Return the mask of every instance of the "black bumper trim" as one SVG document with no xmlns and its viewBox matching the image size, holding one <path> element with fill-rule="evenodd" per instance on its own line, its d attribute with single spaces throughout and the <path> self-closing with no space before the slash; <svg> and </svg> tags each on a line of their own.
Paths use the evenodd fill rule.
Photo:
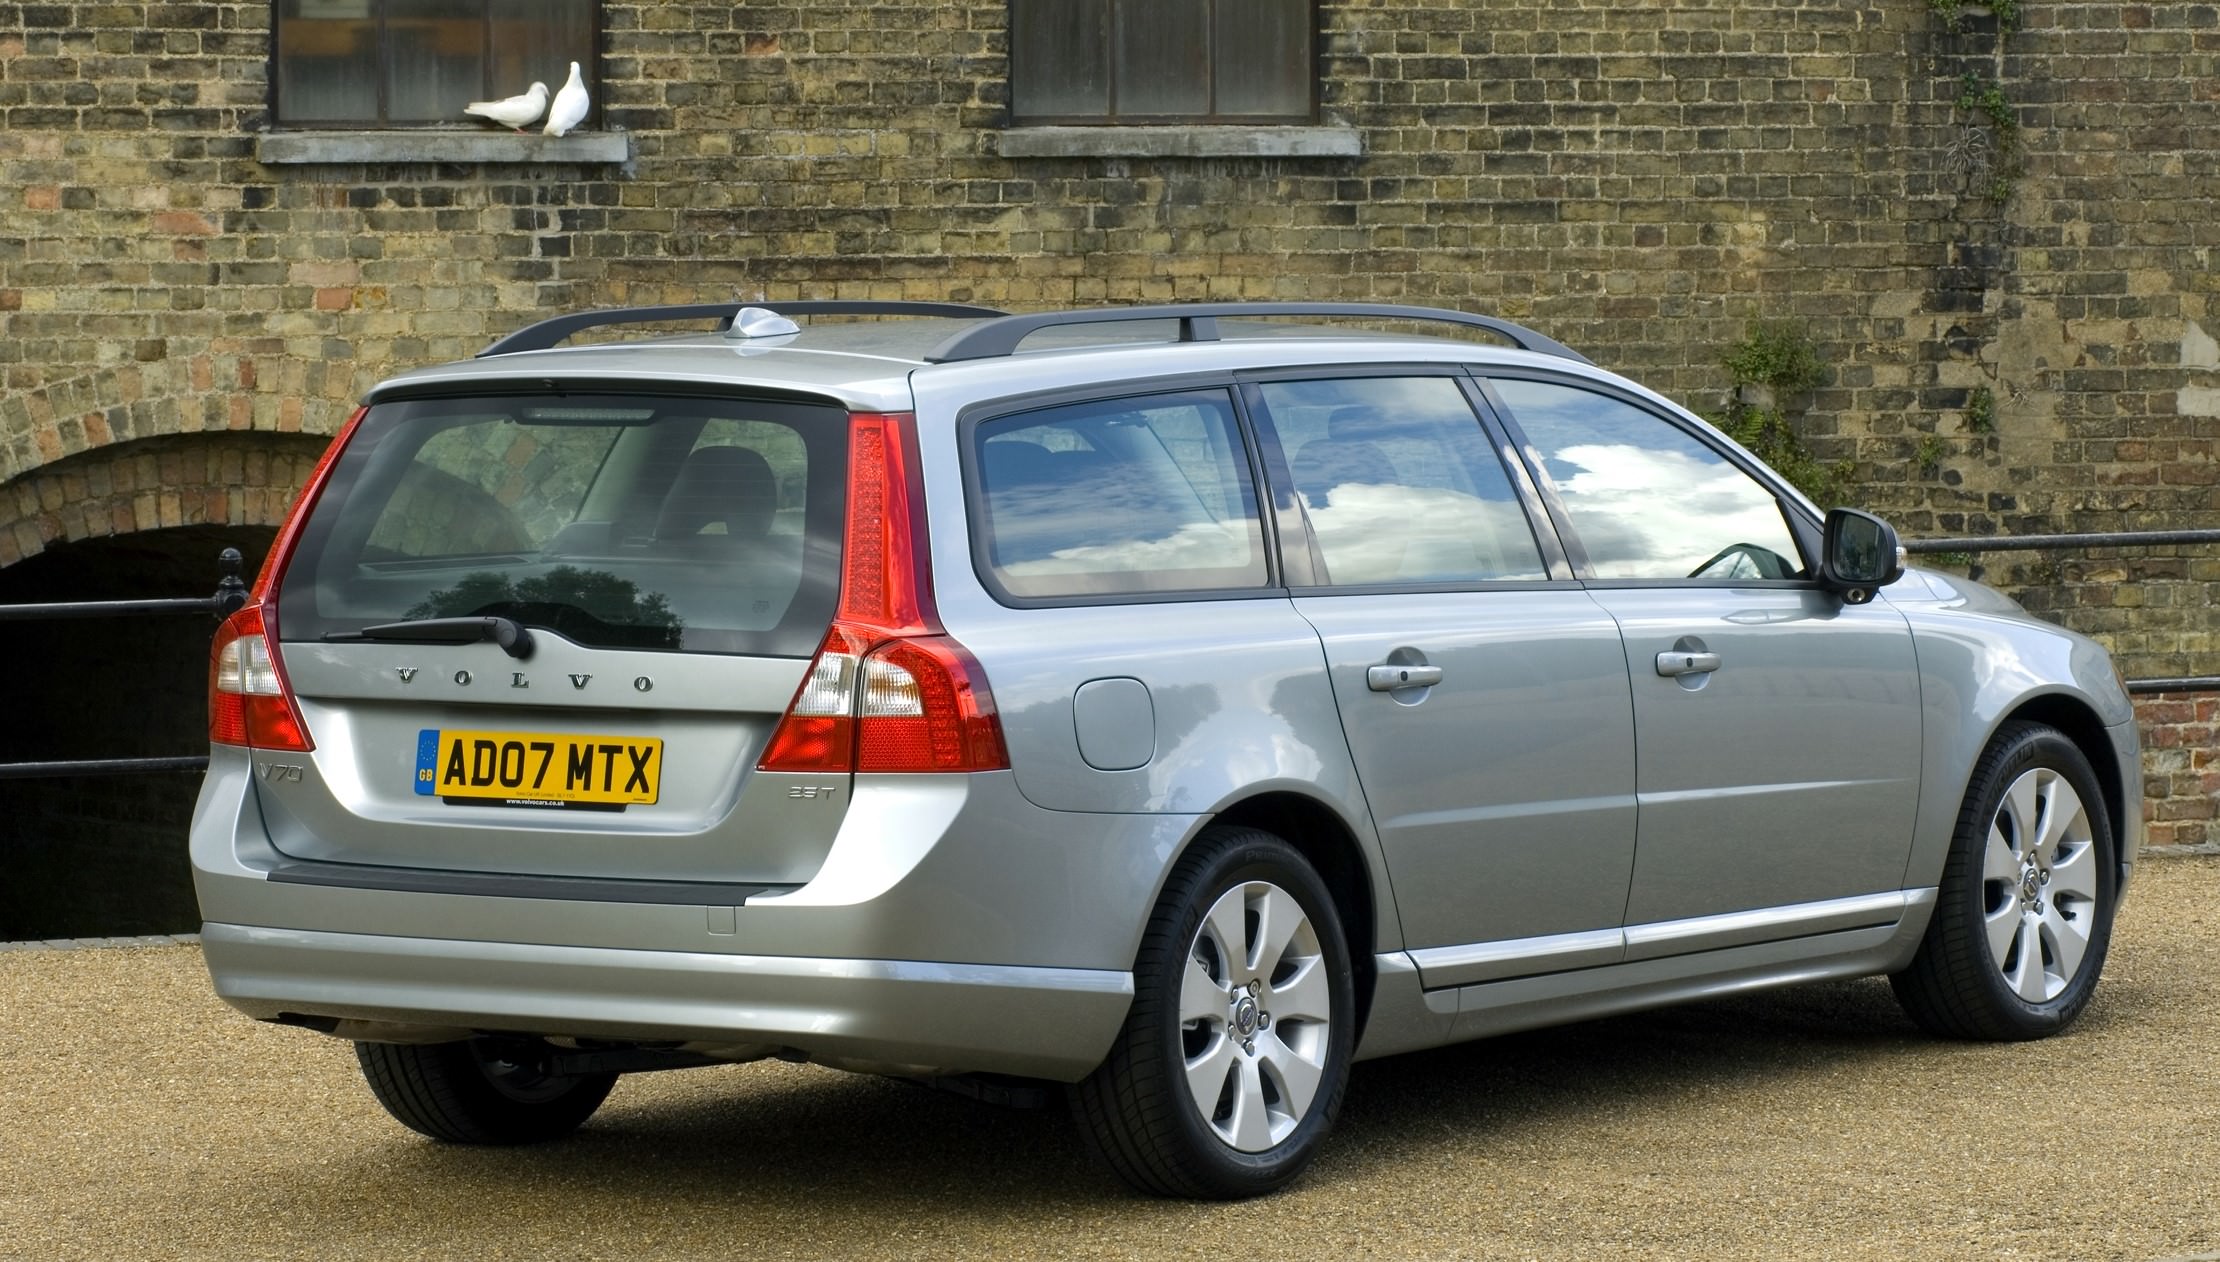
<svg viewBox="0 0 2220 1262">
<path fill-rule="evenodd" d="M 267 880 L 278 883 L 402 892 L 592 902 L 720 906 L 738 906 L 754 895 L 789 891 L 799 887 L 791 884 L 733 883 L 638 880 L 424 869 L 292 860 L 279 863 L 269 871 Z"/>
</svg>

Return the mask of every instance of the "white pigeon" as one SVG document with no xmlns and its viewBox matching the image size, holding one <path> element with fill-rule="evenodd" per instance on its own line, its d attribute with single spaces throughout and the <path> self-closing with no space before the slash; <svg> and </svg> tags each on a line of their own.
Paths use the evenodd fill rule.
<svg viewBox="0 0 2220 1262">
<path fill-rule="evenodd" d="M 464 113 L 484 118 L 510 127 L 521 132 L 525 126 L 538 120 L 548 107 L 548 89 L 543 82 L 533 82 L 526 93 L 495 101 L 471 102 L 464 107 Z"/>
<path fill-rule="evenodd" d="M 581 76 L 579 63 L 572 61 L 570 65 L 569 77 L 555 97 L 543 130 L 547 135 L 561 137 L 577 127 L 587 114 L 589 107 L 589 97 Z"/>
</svg>

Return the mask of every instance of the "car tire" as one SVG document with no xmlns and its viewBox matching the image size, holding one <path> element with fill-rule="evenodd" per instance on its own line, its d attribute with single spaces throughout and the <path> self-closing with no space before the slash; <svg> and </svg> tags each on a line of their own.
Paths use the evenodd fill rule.
<svg viewBox="0 0 2220 1262">
<path fill-rule="evenodd" d="M 1073 1106 L 1092 1149 L 1123 1181 L 1146 1193 L 1204 1199 L 1238 1199 L 1273 1191 L 1296 1177 L 1312 1159 L 1333 1124 L 1347 1081 L 1354 1031 L 1353 971 L 1332 898 L 1316 872 L 1286 840 L 1250 827 L 1214 827 L 1205 831 L 1174 868 L 1143 935 L 1134 970 L 1135 997 L 1127 1019 L 1105 1062 L 1072 1090 Z"/>
<path fill-rule="evenodd" d="M 2002 726 L 1974 768 L 1938 889 L 1936 909 L 1915 959 L 1890 980 L 1902 1008 L 1922 1028 L 1945 1037 L 1999 1041 L 2038 1039 L 2066 1029 L 2092 997 L 2107 952 L 2117 895 L 2117 849 L 2101 790 L 2086 757 L 2065 735 L 2046 725 L 2014 721 Z"/>
<path fill-rule="evenodd" d="M 558 1076 L 544 1072 L 541 1059 L 547 1048 L 531 1041 L 472 1040 L 422 1045 L 357 1042 L 354 1049 L 371 1092 L 396 1121 L 435 1140 L 472 1145 L 519 1145 L 553 1140 L 574 1132 L 599 1106 L 615 1085 L 616 1073 Z"/>
</svg>

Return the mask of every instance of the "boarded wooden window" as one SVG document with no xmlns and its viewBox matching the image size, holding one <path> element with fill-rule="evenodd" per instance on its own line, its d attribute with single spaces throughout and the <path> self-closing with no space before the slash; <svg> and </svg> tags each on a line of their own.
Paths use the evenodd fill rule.
<svg viewBox="0 0 2220 1262">
<path fill-rule="evenodd" d="M 471 101 L 503 98 L 525 92 L 533 81 L 545 82 L 551 96 L 561 88 L 575 60 L 597 104 L 599 95 L 594 77 L 598 7 L 596 0 L 275 0 L 272 74 L 276 122 L 291 127 L 409 126 L 470 121 L 461 111 Z"/>
<path fill-rule="evenodd" d="M 1308 123 L 1314 114 L 1316 20 L 1313 0 L 1011 0 L 1011 68 L 1013 120 L 1019 124 L 1128 123 Z"/>
</svg>

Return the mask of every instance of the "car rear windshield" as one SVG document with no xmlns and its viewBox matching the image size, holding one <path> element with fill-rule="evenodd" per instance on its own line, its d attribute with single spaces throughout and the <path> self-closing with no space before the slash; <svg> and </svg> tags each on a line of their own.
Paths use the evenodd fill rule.
<svg viewBox="0 0 2220 1262">
<path fill-rule="evenodd" d="M 846 450 L 846 413 L 834 405 L 612 393 L 423 399 L 379 403 L 362 419 L 307 523 L 279 592 L 279 633 L 286 641 L 312 640 L 377 624 L 431 618 L 500 614 L 592 647 L 807 657 L 822 637 L 837 597 Z"/>
</svg>

